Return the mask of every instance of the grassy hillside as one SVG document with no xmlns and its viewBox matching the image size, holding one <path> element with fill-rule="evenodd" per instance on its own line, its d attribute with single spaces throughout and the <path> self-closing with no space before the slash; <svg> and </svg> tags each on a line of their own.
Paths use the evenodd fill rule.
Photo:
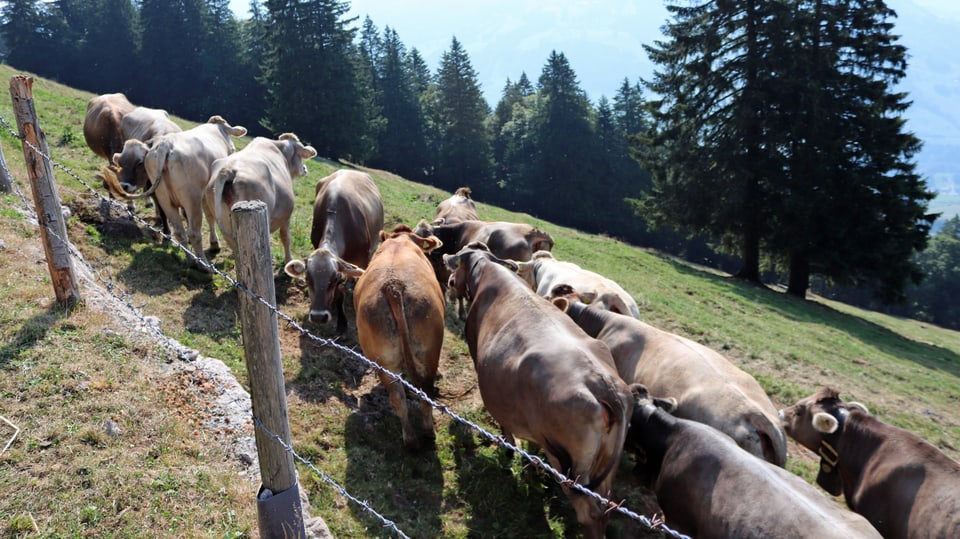
<svg viewBox="0 0 960 539">
<path fill-rule="evenodd" d="M 151 536 L 157 533 L 211 537 L 256 535 L 255 486 L 237 472 L 245 468 L 215 442 L 235 433 L 208 431 L 197 424 L 206 382 L 170 375 L 161 349 L 124 335 L 112 318 L 86 304 L 69 311 L 55 307 L 36 231 L 15 209 L 20 200 L 13 194 L 0 196 L 0 369 L 0 414 L 22 429 L 15 441 L 0 457 L 0 530 L 9 537 L 35 529 L 44 535 Z M 956 459 L 960 454 L 960 333 L 820 300 L 798 301 L 774 290 L 746 285 L 724 275 L 605 237 L 591 235 L 483 204 L 483 192 L 474 192 L 482 219 L 530 222 L 550 232 L 556 240 L 555 255 L 612 278 L 635 296 L 647 321 L 715 348 L 756 377 L 778 405 L 787 405 L 827 383 L 839 388 L 843 397 L 866 403 L 880 418 L 919 433 Z M 306 338 L 285 323 L 280 328 L 294 449 L 356 497 L 369 503 L 411 537 L 560 537 L 577 529 L 575 517 L 557 485 L 506 456 L 476 434 L 438 414 L 436 450 L 412 456 L 402 450 L 399 424 L 372 372 L 349 354 Z M 77 178 L 90 182 L 100 164 L 82 141 L 83 110 L 91 95 L 36 78 L 35 103 L 53 158 L 65 168 L 55 171 L 62 200 L 74 210 L 68 223 L 71 239 L 96 269 L 119 287 L 144 314 L 160 318 L 163 332 L 205 355 L 223 359 L 243 384 L 246 378 L 236 312 L 236 293 L 223 278 L 194 271 L 176 248 L 155 243 L 127 220 L 102 217 L 99 200 Z M 440 402 L 497 433 L 497 427 L 482 408 L 467 347 L 459 337 L 462 327 L 450 308 L 441 363 Z M 304 465 L 298 471 L 314 509 L 338 537 L 392 536 L 380 522 L 349 501 Z M 369 171 L 382 191 L 388 227 L 432 217 L 434 207 L 450 194 L 379 171 Z M 295 256 L 308 255 L 312 197 L 316 180 L 345 165 L 320 159 L 309 162 L 309 177 L 296 180 L 297 206 L 293 222 Z M 305 285 L 279 272 L 282 249 L 273 237 L 279 310 L 302 322 L 308 309 Z M 653 508 L 646 491 L 629 479 L 630 460 L 625 457 L 615 495 L 633 510 L 648 515 Z M 17 182 L 27 191 L 19 142 L 0 125 L 0 145 Z M 789 469 L 812 481 L 816 462 L 810 453 L 791 443 Z M 637 536 L 636 524 L 616 514 L 610 528 L 622 536 Z M 235 268 L 228 248 L 210 260 L 229 276 Z M 338 344 L 357 349 L 354 325 Z M 120 436 L 103 433 L 107 419 L 120 425 Z M 333 327 L 308 327 L 321 337 L 333 338 Z M 9 105 L 0 105 L 0 116 L 15 125 Z M 0 421 L 0 445 L 13 433 Z M 15 72 L 0 65 L 0 75 L 9 79 Z"/>
</svg>

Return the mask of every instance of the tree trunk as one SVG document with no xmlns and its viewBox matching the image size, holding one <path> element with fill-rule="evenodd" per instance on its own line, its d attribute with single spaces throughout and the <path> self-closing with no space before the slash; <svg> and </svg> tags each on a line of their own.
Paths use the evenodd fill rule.
<svg viewBox="0 0 960 539">
<path fill-rule="evenodd" d="M 755 227 L 753 227 L 744 234 L 741 245 L 741 267 L 733 277 L 747 281 L 757 283 L 761 283 L 759 265 L 760 258 L 759 236 Z"/>
<path fill-rule="evenodd" d="M 807 289 L 809 288 L 810 274 L 810 266 L 809 261 L 805 256 L 795 253 L 791 253 L 789 263 L 789 272 L 787 294 L 801 299 L 805 299 Z"/>
</svg>

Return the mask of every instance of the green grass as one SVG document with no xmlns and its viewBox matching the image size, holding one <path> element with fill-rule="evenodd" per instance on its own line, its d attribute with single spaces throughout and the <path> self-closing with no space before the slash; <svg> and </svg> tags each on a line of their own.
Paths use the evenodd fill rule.
<svg viewBox="0 0 960 539">
<path fill-rule="evenodd" d="M 5 253 L 0 258 L 0 367 L 7 379 L 0 386 L 0 398 L 18 405 L 4 412 L 30 428 L 0 460 L 0 488 L 17 494 L 0 498 L 0 533 L 15 537 L 36 521 L 42 535 L 150 536 L 169 533 L 213 537 L 243 535 L 256 524 L 245 480 L 230 474 L 230 459 L 197 440 L 193 423 L 173 412 L 192 402 L 165 383 L 157 396 L 157 375 L 134 371 L 162 363 L 157 350 L 101 333 L 105 321 L 81 308 L 66 312 L 51 305 L 52 288 L 43 263 Z M 715 348 L 758 379 L 778 406 L 790 404 L 826 383 L 837 387 L 845 399 L 862 401 L 882 419 L 917 432 L 956 459 L 960 445 L 960 333 L 815 298 L 806 302 L 604 236 L 593 236 L 479 202 L 478 209 L 483 219 L 528 222 L 549 231 L 556 241 L 554 255 L 614 279 L 635 297 L 646 321 Z M 375 377 L 352 356 L 305 339 L 283 322 L 280 331 L 294 448 L 354 495 L 366 501 L 412 537 L 569 536 L 579 528 L 557 484 L 445 417 L 438 418 L 436 450 L 410 455 L 401 448 L 399 426 Z M 69 234 L 87 259 L 131 295 L 129 301 L 161 319 L 164 333 L 205 354 L 225 360 L 243 384 L 247 378 L 238 328 L 236 293 L 225 279 L 192 270 L 182 253 L 136 232 L 107 230 L 92 214 L 74 215 Z M 81 209 L 89 192 L 72 174 L 91 184 L 100 163 L 85 146 L 79 131 L 88 95 L 39 78 L 33 88 L 41 123 L 55 157 L 70 173 L 55 171 L 63 202 Z M 460 336 L 462 326 L 449 307 L 439 387 L 443 404 L 496 433 L 498 429 L 479 402 L 471 358 Z M 313 507 L 338 537 L 389 537 L 388 529 L 302 465 L 298 472 Z M 379 171 L 370 171 L 383 195 L 387 228 L 431 218 L 437 203 L 450 194 Z M 313 159 L 308 177 L 295 180 L 294 257 L 308 254 L 314 190 L 317 180 L 346 164 Z M 305 285 L 281 274 L 282 248 L 273 237 L 278 308 L 302 323 L 308 308 Z M 18 198 L 0 196 L 0 234 L 11 253 L 37 241 L 36 230 L 13 208 Z M 624 458 L 615 495 L 634 511 L 649 514 L 649 493 L 629 480 L 630 459 Z M 791 444 L 788 468 L 812 483 L 817 463 L 811 454 Z M 102 435 L 99 424 L 115 416 L 136 447 L 127 449 Z M 23 167 L 18 142 L 2 131 L 0 139 L 10 168 Z M 613 535 L 636 536 L 643 532 L 622 516 L 612 518 Z M 210 260 L 229 275 L 235 273 L 233 255 L 227 247 Z M 109 498 L 88 493 L 89 485 L 100 485 L 105 493 L 110 482 L 123 482 L 122 492 Z M 100 402 L 72 389 L 85 380 L 95 385 Z M 351 330 L 337 342 L 358 350 L 350 306 Z M 333 328 L 307 326 L 321 337 L 334 337 Z M 45 496 L 64 504 L 62 511 L 36 501 Z M 0 114 L 12 122 L 10 107 L 0 106 Z M 171 499 L 190 500 L 183 507 L 169 504 Z M 48 457 L 52 448 L 62 453 L 59 460 Z M 10 68 L 0 65 L 0 75 L 12 75 Z M 33 491 L 18 493 L 25 481 Z"/>
</svg>

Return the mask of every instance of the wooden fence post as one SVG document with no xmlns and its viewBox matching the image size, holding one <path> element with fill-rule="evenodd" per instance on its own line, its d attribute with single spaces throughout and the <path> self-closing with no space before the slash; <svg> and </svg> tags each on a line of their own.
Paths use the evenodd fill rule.
<svg viewBox="0 0 960 539">
<path fill-rule="evenodd" d="M 8 193 L 12 192 L 12 183 L 1 146 L 0 147 L 0 193 Z"/>
<path fill-rule="evenodd" d="M 285 395 L 285 387 L 279 342 L 278 317 L 276 311 L 243 291 L 238 291 L 238 301 L 253 412 L 265 429 L 274 434 L 289 447 L 291 438 Z M 262 428 L 256 428 L 255 436 L 262 482 L 257 498 L 259 532 L 262 538 L 305 537 L 304 522 L 293 456 Z M 231 215 L 237 248 L 235 253 L 238 282 L 246 286 L 251 293 L 269 302 L 271 307 L 276 307 L 273 265 L 270 247 L 269 226 L 266 204 L 258 200 L 239 202 L 232 207 Z"/>
<path fill-rule="evenodd" d="M 40 232 L 45 251 L 48 268 L 50 272 L 57 301 L 62 304 L 74 304 L 81 299 L 80 291 L 69 250 L 65 223 L 60 200 L 54 180 L 52 165 L 43 155 L 49 156 L 47 142 L 38 122 L 32 94 L 33 78 L 19 75 L 11 78 L 10 87 L 13 107 L 23 148 L 24 156 L 40 226 Z"/>
</svg>

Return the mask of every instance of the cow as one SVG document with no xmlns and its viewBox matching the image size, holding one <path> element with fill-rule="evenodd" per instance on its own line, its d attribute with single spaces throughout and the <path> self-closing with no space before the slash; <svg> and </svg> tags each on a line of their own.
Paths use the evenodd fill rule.
<svg viewBox="0 0 960 539">
<path fill-rule="evenodd" d="M 466 246 L 456 254 L 443 256 L 444 262 L 451 271 L 451 291 L 472 301 L 465 323 L 465 339 L 474 362 L 480 393 L 485 407 L 500 426 L 507 441 L 517 438 L 534 443 L 545 451 L 550 464 L 573 481 L 605 497 L 609 497 L 619 463 L 634 398 L 629 387 L 618 376 L 609 350 L 603 343 L 588 336 L 548 301 L 534 293 L 516 274 L 517 263 L 494 256 L 482 243 L 476 242 Z M 591 496 L 563 484 L 562 488 L 570 499 L 587 538 L 603 538 L 608 516 L 606 510 Z"/>
<path fill-rule="evenodd" d="M 235 148 L 231 138 L 246 135 L 246 128 L 239 126 L 231 126 L 222 116 L 214 115 L 205 123 L 185 131 L 165 134 L 156 139 L 144 158 L 144 166 L 150 185 L 148 190 L 138 195 L 124 195 L 128 198 L 141 198 L 155 194 L 160 207 L 168 219 L 177 240 L 182 243 L 189 241 L 199 269 L 209 270 L 209 265 L 202 248 L 202 220 L 205 213 L 209 228 L 209 236 L 211 251 L 219 250 L 219 241 L 216 230 L 215 217 L 203 203 L 203 193 L 210 177 L 210 169 L 213 162 L 234 152 Z M 186 216 L 187 226 L 185 231 L 181 217 L 181 208 Z"/>
<path fill-rule="evenodd" d="M 816 482 L 831 495 L 843 494 L 848 506 L 865 517 L 887 538 L 960 537 L 960 464 L 915 434 L 880 421 L 860 403 L 842 401 L 836 389 L 825 387 L 779 412 L 787 433 L 801 445 L 821 455 L 820 466 Z"/>
<path fill-rule="evenodd" d="M 165 110 L 143 107 L 137 107 L 124 116 L 121 122 L 120 130 L 123 141 L 121 148 L 110 157 L 111 166 L 101 169 L 105 184 L 113 197 L 122 199 L 127 194 L 151 187 L 144 165 L 144 160 L 153 141 L 163 135 L 182 132 L 181 127 L 172 121 Z M 155 209 L 157 221 L 163 233 L 169 235 L 170 231 L 166 216 L 154 194 L 150 198 Z"/>
<path fill-rule="evenodd" d="M 460 187 L 453 195 L 439 204 L 434 219 L 431 224 L 435 225 L 455 223 L 467 220 L 479 220 L 479 215 L 476 207 L 471 197 L 471 189 L 468 187 Z"/>
<path fill-rule="evenodd" d="M 411 383 L 432 398 L 436 397 L 435 381 L 443 342 L 445 305 L 443 294 L 426 254 L 440 245 L 438 238 L 416 236 L 407 225 L 399 225 L 390 233 L 380 231 L 380 244 L 354 288 L 354 303 L 359 344 L 364 354 L 392 373 L 404 372 Z M 420 438 L 411 424 L 403 385 L 389 374 L 378 370 L 379 379 L 389 394 L 391 406 L 400 419 L 404 444 L 411 450 L 420 448 Z M 431 404 L 420 399 L 422 433 L 431 440 L 435 437 Z"/>
<path fill-rule="evenodd" d="M 614 281 L 597 273 L 584 269 L 572 262 L 557 260 L 550 251 L 536 251 L 528 262 L 521 264 L 520 274 L 540 296 L 548 297 L 555 286 L 565 284 L 576 290 L 582 300 L 591 306 L 638 318 L 640 314 L 638 306 L 633 297 Z"/>
<path fill-rule="evenodd" d="M 303 145 L 297 136 L 291 133 L 283 133 L 275 140 L 257 136 L 243 149 L 213 162 L 209 181 L 204 192 L 203 203 L 208 206 L 207 213 L 212 212 L 221 233 L 232 250 L 236 250 L 235 240 L 230 211 L 236 202 L 248 200 L 260 200 L 266 203 L 268 214 L 270 232 L 280 231 L 280 237 L 284 250 L 284 265 L 292 260 L 291 247 L 290 220 L 294 207 L 293 179 L 308 174 L 303 160 L 313 158 L 318 154 L 313 147 Z"/>
<path fill-rule="evenodd" d="M 757 381 L 714 350 L 688 339 L 659 329 L 629 316 L 590 307 L 578 300 L 575 291 L 565 290 L 572 293 L 553 299 L 554 304 L 590 336 L 598 339 L 610 348 L 619 374 L 627 383 L 642 383 L 653 393 L 673 396 L 678 403 L 675 415 L 707 424 L 726 434 L 749 453 L 779 466 L 786 463 L 786 436 L 780 425 L 777 409 Z"/>
<path fill-rule="evenodd" d="M 98 156 L 109 162 L 114 154 L 120 151 L 125 139 L 121 132 L 121 123 L 124 116 L 134 110 L 135 106 L 131 103 L 123 93 L 112 93 L 93 97 L 88 101 L 83 128 L 84 138 L 89 148 Z"/>
<path fill-rule="evenodd" d="M 337 320 L 337 332 L 341 334 L 346 331 L 347 323 L 343 308 L 344 288 L 362 274 L 379 243 L 379 233 L 383 227 L 384 213 L 381 195 L 376 185 L 368 174 L 358 171 L 342 169 L 318 181 L 314 203 L 311 241 L 315 249 L 306 259 L 295 259 L 286 264 L 285 272 L 292 277 L 306 279 L 311 300 L 308 319 L 325 325 L 332 319 L 330 308 L 335 309 Z"/>
<path fill-rule="evenodd" d="M 667 526 L 697 539 L 744 538 L 770 539 L 807 537 L 847 539 L 858 538 L 879 538 L 880 534 L 861 516 L 844 508 L 797 475 L 753 456 L 734 443 L 732 439 L 709 426 L 698 422 L 672 416 L 667 412 L 675 402 L 669 399 L 651 399 L 647 391 L 634 385 L 636 396 L 624 451 L 636 455 L 638 470 L 645 481 L 651 484 Z"/>
<path fill-rule="evenodd" d="M 549 234 L 529 224 L 508 222 L 489 222 L 477 220 L 469 220 L 450 224 L 432 225 L 421 219 L 414 231 L 421 236 L 433 235 L 439 238 L 444 246 L 431 253 L 430 257 L 438 280 L 442 287 L 446 287 L 450 273 L 443 263 L 443 256 L 456 253 L 465 246 L 473 242 L 483 242 L 496 257 L 517 261 L 528 261 L 534 252 L 541 250 L 549 251 L 553 248 L 554 240 Z M 465 306 L 462 299 L 458 299 L 458 312 L 460 319 L 466 319 Z"/>
</svg>

